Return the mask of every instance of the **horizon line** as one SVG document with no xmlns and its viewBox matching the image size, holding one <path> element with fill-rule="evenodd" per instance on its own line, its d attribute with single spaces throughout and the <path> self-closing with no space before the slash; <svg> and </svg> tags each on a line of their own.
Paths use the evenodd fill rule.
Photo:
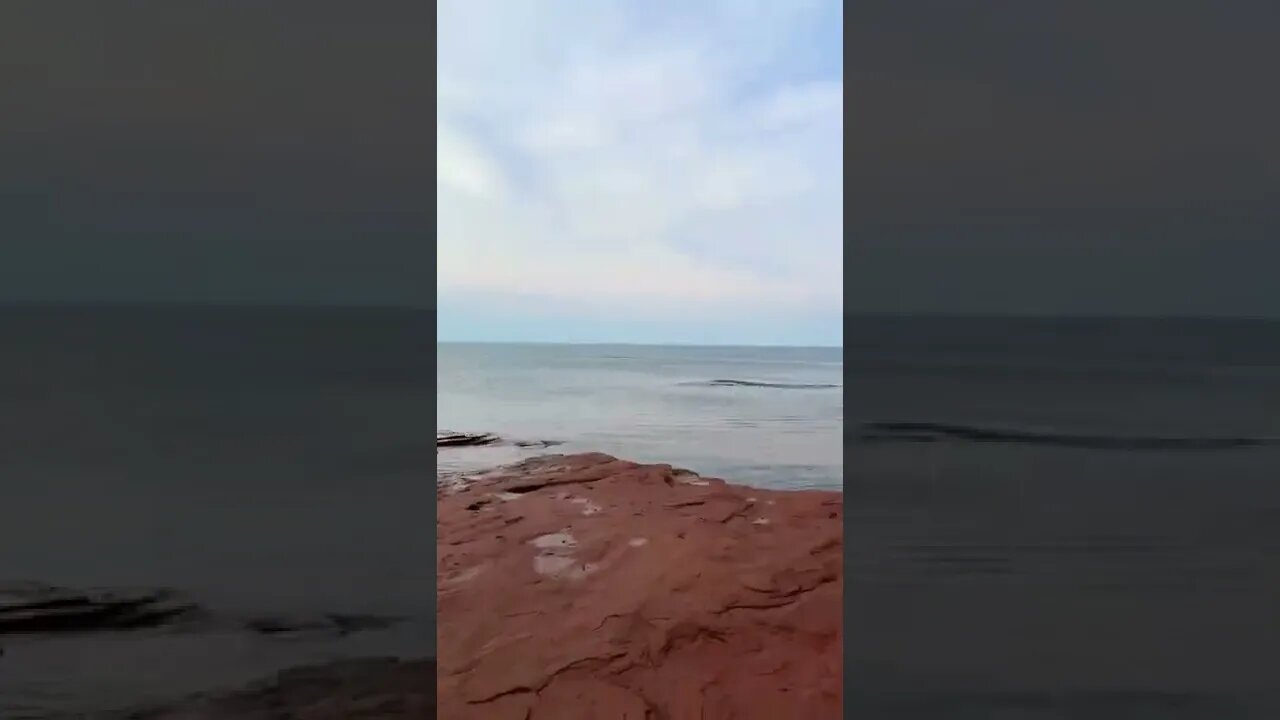
<svg viewBox="0 0 1280 720">
<path fill-rule="evenodd" d="M 957 312 L 939 311 L 917 312 L 887 312 L 847 312 L 842 315 L 847 318 L 903 319 L 916 318 L 973 319 L 1096 320 L 1228 320 L 1237 321 L 1241 320 L 1273 322 L 1280 321 L 1280 315 L 1193 313 L 1167 314 L 1135 313 L 1117 313 L 1105 314 L 1101 313 L 993 312 Z"/>
<path fill-rule="evenodd" d="M 42 299 L 0 299 L 0 307 L 92 307 L 113 308 L 138 307 L 233 308 L 310 309 L 375 309 L 406 310 L 440 312 L 434 305 L 402 302 L 300 301 L 164 300 L 71 299 L 65 300 Z M 984 311 L 962 312 L 942 310 L 922 311 L 865 311 L 843 312 L 841 317 L 850 318 L 902 319 L 913 318 L 981 319 L 1111 320 L 1225 320 L 1280 321 L 1280 314 L 1158 313 L 1040 312 L 1000 312 Z M 643 343 L 616 343 L 592 341 L 587 344 L 647 344 Z M 450 340 L 449 342 L 514 342 L 510 341 L 490 341 Z M 541 342 L 563 343 L 559 341 L 537 341 Z M 811 346 L 816 347 L 839 347 L 835 346 Z"/>
<path fill-rule="evenodd" d="M 528 340 L 442 340 L 437 337 L 436 344 L 455 345 L 563 345 L 586 346 L 643 347 L 680 347 L 703 348 L 783 348 L 806 349 L 843 349 L 843 345 L 827 345 L 768 343 L 711 343 L 592 341 Z"/>
<path fill-rule="evenodd" d="M 130 300 L 0 300 L 0 308 L 101 308 L 105 309 L 140 308 L 260 309 L 297 309 L 301 310 L 344 309 L 365 309 L 435 311 L 432 306 L 403 303 L 370 302 L 366 303 L 349 302 L 259 301 L 248 302 L 226 301 L 192 301 L 178 300 L 174 301 Z"/>
</svg>

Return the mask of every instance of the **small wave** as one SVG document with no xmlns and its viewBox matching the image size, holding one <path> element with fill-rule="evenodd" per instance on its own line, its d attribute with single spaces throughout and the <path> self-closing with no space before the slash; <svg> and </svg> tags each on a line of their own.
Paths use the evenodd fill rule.
<svg viewBox="0 0 1280 720">
<path fill-rule="evenodd" d="M 1216 437 L 1178 437 L 1072 434 L 1011 428 L 994 428 L 935 422 L 874 422 L 862 425 L 860 437 L 863 441 L 896 442 L 919 442 L 952 441 L 1046 445 L 1083 448 L 1133 450 L 1154 449 L 1181 450 L 1219 450 L 1280 444 L 1279 438 Z"/>
<path fill-rule="evenodd" d="M 713 380 L 680 383 L 685 386 L 720 387 L 751 387 L 793 389 L 828 389 L 842 387 L 837 384 L 779 383 L 730 379 L 711 379 Z"/>
</svg>

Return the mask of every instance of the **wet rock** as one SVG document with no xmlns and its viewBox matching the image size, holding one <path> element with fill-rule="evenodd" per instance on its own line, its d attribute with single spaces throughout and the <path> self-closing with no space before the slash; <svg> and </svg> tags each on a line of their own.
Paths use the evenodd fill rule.
<svg viewBox="0 0 1280 720">
<path fill-rule="evenodd" d="M 126 590 L 79 590 L 36 584 L 0 587 L 0 634 L 79 632 L 134 629 L 161 626 L 195 614 L 198 608 L 167 590 L 159 589 L 130 591 Z"/>
<path fill-rule="evenodd" d="M 505 440 L 494 433 L 464 433 L 449 431 L 437 431 L 437 448 L 444 447 L 468 447 L 506 445 L 522 448 L 546 448 L 564 444 L 563 441 L 538 439 L 539 440 Z"/>
<path fill-rule="evenodd" d="M 553 440 L 525 440 L 523 441 L 516 441 L 514 444 L 519 447 L 526 448 L 545 448 L 563 445 L 565 441 Z"/>
<path fill-rule="evenodd" d="M 439 431 L 436 439 L 437 447 L 464 447 L 493 445 L 500 441 L 499 437 L 490 433 L 459 433 L 447 431 Z"/>
<path fill-rule="evenodd" d="M 246 629 L 262 635 L 289 637 L 303 635 L 325 635 L 344 636 L 357 632 L 384 629 L 394 625 L 403 619 L 398 618 L 370 615 L 350 614 L 326 614 L 318 617 L 267 617 L 251 619 L 245 623 Z"/>
</svg>

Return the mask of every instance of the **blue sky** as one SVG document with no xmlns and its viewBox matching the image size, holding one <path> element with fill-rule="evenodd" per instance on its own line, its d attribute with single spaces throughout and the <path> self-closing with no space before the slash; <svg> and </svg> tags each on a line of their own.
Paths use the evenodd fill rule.
<svg viewBox="0 0 1280 720">
<path fill-rule="evenodd" d="M 594 0 L 442 0 L 438 11 L 437 272 L 440 340 L 841 345 L 843 92 L 840 2 L 762 0 L 671 2 Z"/>
</svg>

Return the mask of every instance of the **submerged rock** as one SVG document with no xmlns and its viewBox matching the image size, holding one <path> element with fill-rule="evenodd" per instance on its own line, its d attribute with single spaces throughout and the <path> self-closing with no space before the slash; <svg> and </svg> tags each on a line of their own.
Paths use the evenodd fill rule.
<svg viewBox="0 0 1280 720">
<path fill-rule="evenodd" d="M 332 613 L 316 617 L 266 617 L 251 619 L 245 623 L 246 629 L 262 635 L 272 636 L 327 635 L 343 636 L 357 632 L 384 629 L 392 626 L 403 619 L 371 615 L 341 614 Z"/>
<path fill-rule="evenodd" d="M 79 590 L 35 584 L 0 587 L 0 634 L 79 632 L 134 629 L 160 626 L 193 614 L 198 609 L 195 605 L 180 598 L 170 591 L 161 589 L 131 591 L 123 590 Z"/>
<path fill-rule="evenodd" d="M 43 634 L 135 629 L 182 623 L 184 628 L 194 631 L 239 628 L 264 636 L 347 635 L 358 632 L 384 629 L 401 622 L 403 618 L 361 614 L 329 613 L 313 616 L 261 616 L 244 620 L 212 613 L 164 589 L 131 591 L 115 590 L 79 590 L 36 584 L 0 587 L 0 634 Z"/>
</svg>

